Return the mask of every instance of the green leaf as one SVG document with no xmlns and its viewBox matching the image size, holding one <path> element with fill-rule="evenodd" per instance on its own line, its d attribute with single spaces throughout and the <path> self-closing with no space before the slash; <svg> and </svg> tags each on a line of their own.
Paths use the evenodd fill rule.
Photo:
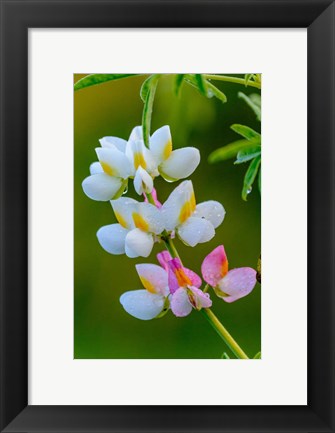
<svg viewBox="0 0 335 433">
<path fill-rule="evenodd" d="M 248 148 L 239 151 L 237 155 L 237 160 L 233 163 L 235 164 L 239 164 L 244 163 L 251 160 L 260 155 L 261 155 L 261 146 L 256 146 Z"/>
<path fill-rule="evenodd" d="M 261 169 L 260 167 L 258 178 L 258 186 L 260 194 L 261 194 Z"/>
<path fill-rule="evenodd" d="M 245 74 L 245 86 L 247 87 L 249 82 L 253 77 L 254 79 L 254 74 Z"/>
<path fill-rule="evenodd" d="M 228 101 L 226 95 L 215 86 L 211 83 L 209 81 L 205 80 L 207 89 L 206 90 L 206 94 L 205 94 L 208 98 L 212 98 L 214 96 L 224 103 Z M 202 94 L 204 94 L 200 88 L 199 89 L 199 84 L 197 80 L 194 75 L 188 74 L 185 77 L 187 83 L 196 88 Z"/>
<path fill-rule="evenodd" d="M 156 74 L 150 76 L 146 81 L 146 88 L 145 92 L 146 98 L 144 104 L 143 112 L 142 117 L 143 137 L 145 145 L 149 148 L 149 140 L 151 124 L 151 119 L 154 99 L 157 86 L 160 75 Z"/>
<path fill-rule="evenodd" d="M 74 86 L 74 91 L 75 91 L 88 87 L 95 85 L 101 84 L 110 81 L 117 80 L 133 76 L 139 75 L 141 74 L 90 74 L 77 81 Z"/>
<path fill-rule="evenodd" d="M 215 86 L 211 83 L 207 81 L 207 96 L 210 97 L 214 96 L 222 102 L 224 103 L 227 102 L 227 98 L 226 95 Z"/>
<path fill-rule="evenodd" d="M 176 74 L 175 81 L 175 92 L 176 96 L 179 96 L 184 79 L 185 74 Z"/>
<path fill-rule="evenodd" d="M 257 352 L 253 358 L 254 359 L 261 359 L 261 352 L 258 352 L 258 354 Z"/>
<path fill-rule="evenodd" d="M 203 78 L 202 74 L 195 74 L 195 79 L 197 83 L 197 86 L 200 92 L 201 93 L 205 96 L 207 97 L 207 83 L 205 79 Z"/>
<path fill-rule="evenodd" d="M 221 354 L 221 359 L 231 359 L 229 356 L 226 352 L 223 352 L 222 356 Z"/>
<path fill-rule="evenodd" d="M 226 145 L 222 147 L 217 149 L 210 154 L 208 159 L 209 163 L 214 163 L 232 158 L 233 158 L 241 151 L 245 149 L 252 148 L 259 145 L 259 139 L 255 139 L 251 140 L 239 140 Z"/>
<path fill-rule="evenodd" d="M 258 120 L 261 121 L 261 99 L 259 95 L 253 94 L 249 96 L 245 95 L 243 92 L 238 92 L 238 97 L 244 100 L 254 112 L 255 113 Z"/>
<path fill-rule="evenodd" d="M 247 139 L 249 140 L 252 139 L 257 138 L 261 139 L 261 134 L 257 132 L 251 128 L 245 125 L 237 124 L 233 124 L 230 128 L 235 132 Z"/>
<path fill-rule="evenodd" d="M 145 104 L 147 96 L 149 91 L 150 91 L 151 84 L 153 75 L 150 75 L 142 84 L 140 91 L 140 97 Z"/>
<path fill-rule="evenodd" d="M 246 173 L 244 178 L 244 182 L 242 192 L 242 199 L 246 201 L 247 201 L 247 195 L 251 192 L 253 183 L 256 177 L 261 161 L 261 156 L 258 156 L 252 160 Z"/>
</svg>

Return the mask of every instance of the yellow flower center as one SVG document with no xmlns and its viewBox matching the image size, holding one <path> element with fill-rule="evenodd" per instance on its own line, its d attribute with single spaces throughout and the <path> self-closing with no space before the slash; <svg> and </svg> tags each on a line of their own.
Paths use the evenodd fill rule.
<svg viewBox="0 0 335 433">
<path fill-rule="evenodd" d="M 150 293 L 155 294 L 156 292 L 154 285 L 147 279 L 145 277 L 141 276 L 140 275 L 140 279 L 142 283 L 146 290 L 148 290 Z"/>
<path fill-rule="evenodd" d="M 105 162 L 100 162 L 100 163 L 102 167 L 104 172 L 107 174 L 111 176 L 117 176 L 117 174 L 114 168 L 109 165 Z"/>
<path fill-rule="evenodd" d="M 134 152 L 134 166 L 136 170 L 140 165 L 144 170 L 146 167 L 146 162 L 142 153 L 143 152 Z"/>
<path fill-rule="evenodd" d="M 163 158 L 164 160 L 168 158 L 172 152 L 172 143 L 170 139 L 166 144 L 164 148 L 163 154 Z"/>
<path fill-rule="evenodd" d="M 182 223 L 186 221 L 193 213 L 195 209 L 196 205 L 195 197 L 193 191 L 192 194 L 190 198 L 185 202 L 180 211 L 179 218 L 180 223 Z"/>
<path fill-rule="evenodd" d="M 120 213 L 116 212 L 114 212 L 116 218 L 119 223 L 122 227 L 127 228 L 127 223 L 126 221 Z"/>
<path fill-rule="evenodd" d="M 145 219 L 139 214 L 134 212 L 132 215 L 135 226 L 143 231 L 147 232 L 149 228 L 149 225 Z"/>
</svg>

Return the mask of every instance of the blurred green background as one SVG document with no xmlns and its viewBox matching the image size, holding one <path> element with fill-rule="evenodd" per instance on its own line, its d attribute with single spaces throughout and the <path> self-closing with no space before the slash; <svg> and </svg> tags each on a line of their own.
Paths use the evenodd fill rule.
<svg viewBox="0 0 335 433">
<path fill-rule="evenodd" d="M 83 193 L 81 185 L 84 178 L 89 175 L 89 165 L 96 160 L 95 148 L 99 146 L 99 138 L 112 135 L 127 139 L 133 127 L 141 123 L 143 104 L 138 93 L 145 76 L 128 78 L 86 88 L 74 93 L 74 310 L 74 357 L 90 359 L 109 358 L 220 358 L 223 352 L 231 353 L 203 316 L 194 310 L 187 318 L 177 318 L 170 312 L 160 320 L 140 321 L 127 314 L 119 302 L 120 295 L 125 291 L 143 288 L 135 270 L 135 263 L 156 262 L 155 254 L 162 249 L 162 244 L 156 244 L 150 258 L 130 259 L 124 255 L 114 256 L 104 251 L 97 241 L 96 232 L 103 225 L 114 223 L 115 219 L 109 203 L 92 201 Z M 166 75 L 160 79 L 155 99 L 152 120 L 152 132 L 165 124 L 170 125 L 174 149 L 187 146 L 195 146 L 201 151 L 201 164 L 190 178 L 193 182 L 197 202 L 213 199 L 222 203 L 226 210 L 225 220 L 216 231 L 216 236 L 209 242 L 192 248 L 184 246 L 179 240 L 175 241 L 185 265 L 200 274 L 200 266 L 204 257 L 217 246 L 223 242 L 228 256 L 230 269 L 242 266 L 256 267 L 261 248 L 261 204 L 259 192 L 256 186 L 245 203 L 241 198 L 242 182 L 247 165 L 234 165 L 232 160 L 211 165 L 207 161 L 208 155 L 218 147 L 241 138 L 229 128 L 232 123 L 245 124 L 260 132 L 260 125 L 251 109 L 237 95 L 238 90 L 247 94 L 258 93 L 257 89 L 246 88 L 242 85 L 219 82 L 215 83 L 228 96 L 228 102 L 223 104 L 215 98 L 208 99 L 184 83 L 180 97 L 175 97 L 173 89 L 173 76 Z M 215 313 L 250 357 L 261 349 L 261 287 L 258 283 L 250 295 L 231 304 L 226 303 L 210 292 Z M 178 183 L 168 183 L 159 177 L 154 183 L 162 203 Z M 138 199 L 131 184 L 128 195 Z M 75 73 L 74 82 L 85 75 Z"/>
</svg>

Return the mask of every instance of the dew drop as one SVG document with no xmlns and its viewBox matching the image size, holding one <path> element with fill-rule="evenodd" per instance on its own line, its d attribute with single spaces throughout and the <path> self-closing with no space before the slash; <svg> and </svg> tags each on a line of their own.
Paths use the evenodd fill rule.
<svg viewBox="0 0 335 433">
<path fill-rule="evenodd" d="M 250 186 L 247 190 L 247 194 L 250 194 L 252 191 L 252 187 Z"/>
<path fill-rule="evenodd" d="M 212 98 L 214 95 L 213 91 L 210 89 L 208 89 L 207 92 L 207 96 L 208 98 Z"/>
<path fill-rule="evenodd" d="M 128 185 L 124 190 L 122 194 L 125 195 L 128 193 Z"/>
</svg>

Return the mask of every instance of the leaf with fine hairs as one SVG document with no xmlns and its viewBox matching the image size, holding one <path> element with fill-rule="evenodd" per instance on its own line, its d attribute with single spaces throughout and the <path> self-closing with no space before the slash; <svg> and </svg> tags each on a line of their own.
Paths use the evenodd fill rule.
<svg viewBox="0 0 335 433">
<path fill-rule="evenodd" d="M 237 124 L 232 124 L 230 128 L 235 132 L 247 139 L 249 140 L 252 139 L 257 138 L 261 139 L 261 134 L 249 127 L 245 125 Z"/>
<path fill-rule="evenodd" d="M 259 138 L 251 140 L 239 140 L 228 144 L 222 147 L 217 149 L 210 154 L 208 159 L 209 163 L 215 163 L 220 161 L 224 161 L 228 159 L 233 158 L 241 151 L 260 145 Z"/>
<path fill-rule="evenodd" d="M 247 196 L 251 191 L 253 183 L 257 175 L 258 171 L 261 161 L 261 156 L 258 156 L 252 160 L 246 173 L 244 178 L 244 182 L 242 190 L 242 199 L 246 201 L 247 201 Z"/>
</svg>

